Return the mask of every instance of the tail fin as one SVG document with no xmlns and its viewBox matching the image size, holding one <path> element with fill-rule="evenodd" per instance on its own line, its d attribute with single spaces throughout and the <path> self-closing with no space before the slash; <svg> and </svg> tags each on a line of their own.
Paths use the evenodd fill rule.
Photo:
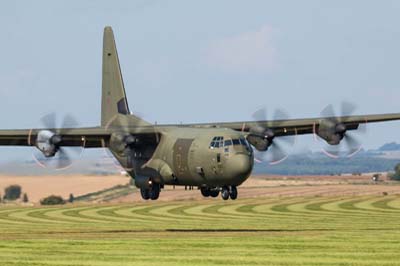
<svg viewBox="0 0 400 266">
<path fill-rule="evenodd" d="M 118 114 L 129 115 L 130 113 L 122 76 L 113 32 L 111 27 L 107 26 L 104 30 L 103 43 L 103 54 L 102 77 L 102 95 L 101 126 L 105 126 L 115 118 Z M 138 120 L 142 119 L 137 118 Z"/>
</svg>

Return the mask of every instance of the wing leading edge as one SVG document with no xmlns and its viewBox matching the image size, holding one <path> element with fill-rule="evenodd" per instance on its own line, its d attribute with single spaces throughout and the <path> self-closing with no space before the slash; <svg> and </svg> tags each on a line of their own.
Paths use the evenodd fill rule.
<svg viewBox="0 0 400 266">
<path fill-rule="evenodd" d="M 201 128 L 229 128 L 237 131 L 248 132 L 254 127 L 261 126 L 273 129 L 276 136 L 283 136 L 307 134 L 312 134 L 320 126 L 321 122 L 327 119 L 331 119 L 333 117 L 321 117 L 319 118 L 293 119 L 287 120 L 261 121 L 252 121 L 213 123 L 187 124 L 182 126 L 198 127 Z M 400 113 L 393 113 L 391 114 L 370 115 L 348 116 L 335 117 L 335 119 L 344 124 L 345 124 L 348 130 L 356 130 L 360 124 L 382 122 L 400 120 Z"/>
<path fill-rule="evenodd" d="M 32 129 L 4 130 L 0 130 L 0 146 L 35 146 L 38 133 L 43 130 L 47 130 L 55 133 L 62 137 L 62 142 L 58 145 L 63 146 L 83 146 L 86 148 L 101 148 L 108 147 L 110 138 L 113 132 L 117 132 L 121 129 L 112 127 L 108 128 L 100 127 L 91 127 L 89 128 L 78 128 L 66 129 L 62 128 L 58 129 Z M 145 135 L 154 134 L 154 127 L 125 127 L 124 129 L 131 133 L 133 135 Z"/>
<path fill-rule="evenodd" d="M 92 128 L 63 129 L 32 129 L 4 130 L 0 130 L 0 146 L 34 146 L 36 142 L 37 134 L 42 130 L 49 130 L 58 134 L 62 137 L 62 146 L 82 146 L 82 143 L 85 143 L 85 147 L 103 147 L 106 142 L 109 138 L 110 134 L 103 128 L 97 127 Z M 67 132 L 64 135 L 63 131 Z"/>
<path fill-rule="evenodd" d="M 42 130 L 49 130 L 56 133 L 62 137 L 62 141 L 61 146 L 82 146 L 83 142 L 86 148 L 97 148 L 108 147 L 110 137 L 113 132 L 118 131 L 118 128 L 91 127 L 89 128 L 60 129 L 36 129 L 0 130 L 0 146 L 34 146 L 38 133 Z M 128 131 L 133 135 L 152 134 L 156 131 L 160 133 L 164 127 L 182 127 L 205 128 L 227 128 L 245 133 L 258 126 L 263 126 L 274 130 L 276 137 L 283 136 L 309 134 L 313 134 L 323 121 L 330 117 L 322 117 L 318 118 L 295 119 L 287 120 L 261 121 L 226 122 L 220 123 L 207 123 L 174 125 L 157 125 L 158 131 L 153 126 L 133 127 L 124 127 Z M 360 124 L 400 120 L 400 112 L 391 114 L 356 116 L 348 116 L 336 117 L 337 120 L 346 125 L 347 130 L 356 130 Z"/>
</svg>

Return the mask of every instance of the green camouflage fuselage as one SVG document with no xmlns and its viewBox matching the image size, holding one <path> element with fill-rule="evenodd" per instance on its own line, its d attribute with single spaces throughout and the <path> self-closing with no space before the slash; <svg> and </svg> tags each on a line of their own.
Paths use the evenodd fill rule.
<svg viewBox="0 0 400 266">
<path fill-rule="evenodd" d="M 244 143 L 244 138 L 241 132 L 228 129 L 212 128 L 170 127 L 163 127 L 162 129 L 158 128 L 157 132 L 162 132 L 158 137 L 158 143 L 156 146 L 146 145 L 140 145 L 136 148 L 134 147 L 127 150 L 117 150 L 110 145 L 110 149 L 114 155 L 121 164 L 136 181 L 137 185 L 144 186 L 150 177 L 153 181 L 164 185 L 205 186 L 216 186 L 231 185 L 238 186 L 244 182 L 250 175 L 254 161 L 253 152 L 250 145 Z M 210 146 L 214 138 L 219 138 L 218 145 Z"/>
</svg>

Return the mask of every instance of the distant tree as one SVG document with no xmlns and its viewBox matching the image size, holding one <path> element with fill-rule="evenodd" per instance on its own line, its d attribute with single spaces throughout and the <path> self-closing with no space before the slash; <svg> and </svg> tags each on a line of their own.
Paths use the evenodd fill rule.
<svg viewBox="0 0 400 266">
<path fill-rule="evenodd" d="M 395 180 L 394 177 L 394 172 L 388 172 L 387 175 L 387 179 L 391 180 Z"/>
<path fill-rule="evenodd" d="M 396 165 L 394 169 L 395 170 L 394 174 L 392 171 L 392 173 L 388 173 L 388 178 L 392 180 L 400 181 L 400 163 Z"/>
<path fill-rule="evenodd" d="M 73 194 L 71 193 L 70 193 L 68 201 L 69 203 L 73 203 L 75 199 Z"/>
<path fill-rule="evenodd" d="M 40 203 L 42 205 L 61 205 L 66 203 L 64 199 L 60 196 L 52 195 L 41 200 Z"/>
<path fill-rule="evenodd" d="M 396 165 L 394 171 L 395 169 L 395 174 L 400 175 L 400 163 Z"/>
<path fill-rule="evenodd" d="M 27 194 L 28 193 L 24 193 L 23 196 L 23 201 L 24 203 L 28 203 L 29 201 Z"/>
<path fill-rule="evenodd" d="M 12 185 L 5 188 L 4 197 L 5 200 L 15 200 L 19 198 L 20 198 L 21 194 L 21 186 L 17 185 Z"/>
</svg>

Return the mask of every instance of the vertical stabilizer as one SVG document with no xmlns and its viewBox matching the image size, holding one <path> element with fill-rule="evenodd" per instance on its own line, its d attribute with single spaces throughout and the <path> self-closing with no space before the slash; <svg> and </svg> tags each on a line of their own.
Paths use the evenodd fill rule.
<svg viewBox="0 0 400 266">
<path fill-rule="evenodd" d="M 102 95 L 101 126 L 107 126 L 118 114 L 125 115 L 129 115 L 130 113 L 127 100 L 122 76 L 118 56 L 113 32 L 111 27 L 107 26 L 104 30 L 103 45 L 103 54 L 102 77 Z"/>
</svg>

